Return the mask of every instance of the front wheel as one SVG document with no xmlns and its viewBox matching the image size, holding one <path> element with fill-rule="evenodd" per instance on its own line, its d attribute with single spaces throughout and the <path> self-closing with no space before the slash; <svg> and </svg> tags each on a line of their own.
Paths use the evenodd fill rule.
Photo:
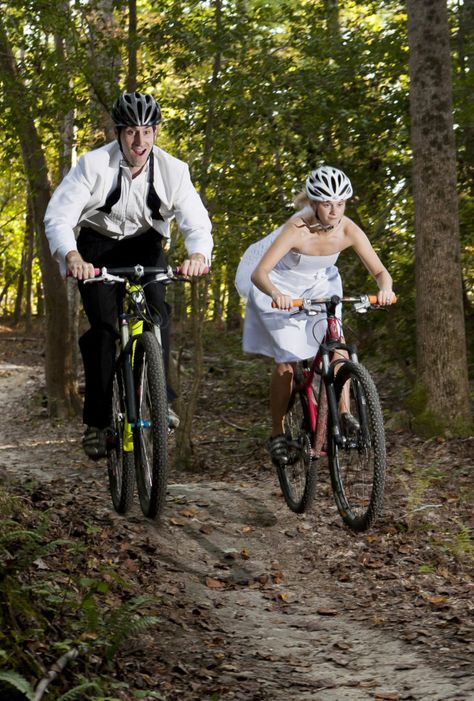
<svg viewBox="0 0 474 701">
<path fill-rule="evenodd" d="M 336 397 L 338 402 L 343 394 L 349 397 L 349 410 L 358 423 L 338 442 L 333 434 L 333 420 L 329 414 L 328 431 L 328 450 L 329 466 L 333 491 L 338 510 L 344 522 L 353 530 L 358 532 L 368 530 L 382 510 L 383 502 L 386 462 L 385 438 L 382 411 L 376 387 L 367 369 L 360 364 L 347 361 L 340 366 L 335 378 Z"/>
<path fill-rule="evenodd" d="M 165 505 L 168 470 L 168 413 L 166 383 L 162 351 L 161 347 L 156 338 L 151 332 L 146 331 L 137 337 L 134 355 L 134 380 L 137 403 L 137 420 L 134 432 L 135 463 L 137 479 L 137 485 L 142 512 L 146 517 L 153 518 L 159 517 Z"/>
<path fill-rule="evenodd" d="M 109 483 L 109 488 L 115 510 L 120 514 L 124 514 L 129 511 L 133 503 L 134 487 L 134 457 L 133 452 L 129 452 L 125 444 L 126 418 L 124 386 L 122 370 L 119 366 L 115 373 L 113 381 L 112 404 L 112 419 L 111 434 L 108 438 L 107 464 Z"/>
<path fill-rule="evenodd" d="M 308 510 L 314 498 L 316 487 L 316 469 L 315 462 L 312 457 L 311 444 L 311 433 L 308 403 L 308 398 L 304 391 L 293 390 L 284 420 L 285 433 L 288 449 L 288 461 L 287 465 L 276 464 L 277 473 L 281 489 L 287 505 L 294 513 L 302 513 Z"/>
</svg>

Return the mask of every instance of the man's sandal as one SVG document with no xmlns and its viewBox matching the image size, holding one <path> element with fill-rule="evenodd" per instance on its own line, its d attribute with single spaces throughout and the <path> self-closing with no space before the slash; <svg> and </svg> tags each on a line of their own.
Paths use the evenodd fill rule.
<svg viewBox="0 0 474 701">
<path fill-rule="evenodd" d="M 267 445 L 273 463 L 277 466 L 282 466 L 288 464 L 289 460 L 287 439 L 284 434 L 281 434 L 270 438 Z"/>
</svg>

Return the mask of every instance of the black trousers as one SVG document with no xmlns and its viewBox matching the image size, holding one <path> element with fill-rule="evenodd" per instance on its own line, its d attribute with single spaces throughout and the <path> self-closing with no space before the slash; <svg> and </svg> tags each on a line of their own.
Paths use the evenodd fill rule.
<svg viewBox="0 0 474 701">
<path fill-rule="evenodd" d="M 85 374 L 85 395 L 83 413 L 83 420 L 86 425 L 104 428 L 110 425 L 112 388 L 118 332 L 117 319 L 119 302 L 124 293 L 122 285 L 88 284 L 80 282 L 79 287 L 83 305 L 90 327 L 79 339 Z M 93 263 L 95 267 L 116 267 L 137 265 L 166 267 L 167 263 L 162 247 L 162 236 L 152 229 L 138 236 L 118 241 L 88 228 L 82 228 L 77 241 L 78 250 L 85 261 Z M 145 276 L 142 280 L 148 305 L 152 309 L 153 315 L 161 320 L 162 343 L 165 369 L 168 376 L 170 307 L 165 300 L 165 286 L 160 283 L 145 284 L 150 278 Z M 168 398 L 171 402 L 176 396 L 172 389 L 168 386 Z"/>
</svg>

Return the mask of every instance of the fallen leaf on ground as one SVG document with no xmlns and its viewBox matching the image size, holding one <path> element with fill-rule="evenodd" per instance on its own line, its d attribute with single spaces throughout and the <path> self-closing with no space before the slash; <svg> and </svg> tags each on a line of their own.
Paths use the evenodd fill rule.
<svg viewBox="0 0 474 701">
<path fill-rule="evenodd" d="M 206 577 L 205 582 L 207 587 L 211 588 L 212 589 L 221 589 L 225 587 L 225 583 L 215 578 L 210 577 Z"/>
</svg>

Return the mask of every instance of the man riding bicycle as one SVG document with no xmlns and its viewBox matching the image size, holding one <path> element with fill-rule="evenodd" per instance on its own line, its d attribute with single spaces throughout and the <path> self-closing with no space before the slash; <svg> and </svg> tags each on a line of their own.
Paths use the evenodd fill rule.
<svg viewBox="0 0 474 701">
<path fill-rule="evenodd" d="M 169 221 L 175 217 L 184 241 L 188 256 L 182 264 L 182 273 L 189 277 L 202 275 L 210 264 L 213 242 L 209 216 L 193 184 L 186 164 L 154 145 L 161 121 L 161 108 L 151 95 L 136 92 L 123 94 L 114 104 L 111 115 L 116 128 L 116 141 L 84 154 L 64 178 L 53 194 L 45 214 L 45 228 L 52 254 L 57 260 L 63 273 L 68 272 L 78 280 L 83 304 L 90 326 L 79 341 L 85 372 L 85 393 L 83 420 L 86 425 L 83 441 L 85 453 L 94 460 L 105 456 L 107 451 L 107 436 L 110 423 L 112 382 L 115 358 L 117 305 L 117 296 L 123 292 L 116 286 L 83 284 L 85 280 L 94 277 L 94 268 L 137 265 L 167 267 L 163 244 L 169 237 Z M 168 370 L 170 309 L 165 300 L 165 287 L 161 284 L 144 285 L 147 302 L 161 321 L 164 367 Z M 176 427 L 180 420 L 169 407 L 169 426 Z M 168 386 L 168 402 L 176 398 L 172 388 Z M 80 231 L 76 242 L 76 226 Z"/>
</svg>

